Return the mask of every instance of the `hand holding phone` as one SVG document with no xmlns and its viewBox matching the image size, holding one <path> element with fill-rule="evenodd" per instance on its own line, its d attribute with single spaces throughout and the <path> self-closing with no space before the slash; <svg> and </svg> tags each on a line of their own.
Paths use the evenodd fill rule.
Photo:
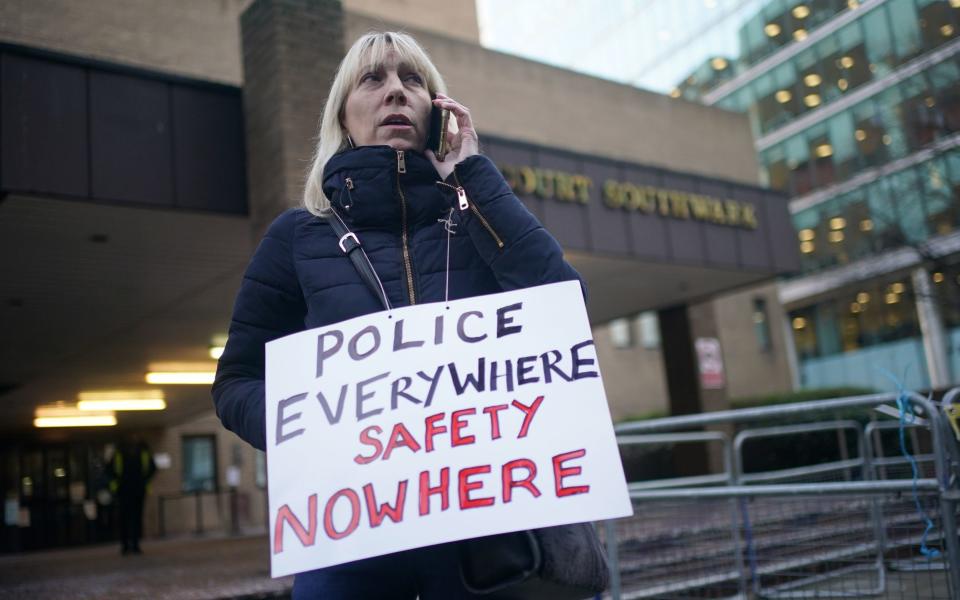
<svg viewBox="0 0 960 600">
<path fill-rule="evenodd" d="M 477 134 L 474 128 L 469 110 L 464 106 L 443 94 L 437 94 L 433 101 L 434 108 L 440 110 L 437 127 L 431 126 L 431 134 L 428 139 L 427 155 L 440 175 L 445 179 L 453 170 L 454 165 L 462 161 L 468 157 L 479 153 L 479 143 Z M 450 131 L 452 123 L 448 123 L 448 129 L 443 132 L 443 113 L 449 111 L 455 119 L 456 130 Z M 446 150 L 441 155 L 438 150 Z M 445 147 L 441 148 L 441 140 Z M 436 130 L 437 136 L 433 135 Z"/>
</svg>

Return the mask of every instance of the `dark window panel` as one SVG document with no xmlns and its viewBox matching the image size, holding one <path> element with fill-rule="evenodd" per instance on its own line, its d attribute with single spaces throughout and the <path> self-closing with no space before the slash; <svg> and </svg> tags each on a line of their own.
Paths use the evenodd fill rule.
<svg viewBox="0 0 960 600">
<path fill-rule="evenodd" d="M 130 76 L 93 71 L 90 73 L 92 196 L 97 199 L 173 206 L 173 176 L 168 84 Z"/>
<path fill-rule="evenodd" d="M 2 88 L 0 127 L 3 152 L 0 181 L 4 190 L 60 194 L 82 197 L 88 194 L 87 109 L 85 74 L 84 69 L 7 53 L 2 54 Z"/>
<path fill-rule="evenodd" d="M 174 134 L 174 160 L 176 191 L 176 203 L 177 207 L 240 213 L 246 213 L 245 162 L 242 106 L 236 94 L 174 86 L 172 90 Z"/>
</svg>

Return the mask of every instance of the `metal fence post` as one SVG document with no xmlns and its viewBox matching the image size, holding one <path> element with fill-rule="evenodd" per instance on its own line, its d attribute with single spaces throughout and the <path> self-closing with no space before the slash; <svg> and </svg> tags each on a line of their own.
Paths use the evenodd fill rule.
<svg viewBox="0 0 960 600">
<path fill-rule="evenodd" d="M 621 585 L 617 535 L 615 526 L 612 520 L 608 520 L 603 522 L 604 527 L 610 573 L 610 590 L 612 600 L 621 600 Z"/>
</svg>

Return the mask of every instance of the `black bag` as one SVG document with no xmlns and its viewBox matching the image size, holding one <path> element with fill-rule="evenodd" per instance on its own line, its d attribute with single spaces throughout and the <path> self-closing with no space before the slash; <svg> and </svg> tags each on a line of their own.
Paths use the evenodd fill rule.
<svg viewBox="0 0 960 600">
<path fill-rule="evenodd" d="M 461 578 L 468 591 L 498 600 L 580 600 L 594 596 L 608 588 L 609 572 L 605 553 L 593 526 L 587 522 L 469 539 L 458 543 Z M 384 289 L 359 241 L 333 209 L 328 220 L 339 240 L 339 247 L 350 259 L 368 287 L 386 309 L 390 308 Z"/>
<path fill-rule="evenodd" d="M 471 592 L 499 600 L 582 600 L 603 592 L 609 585 L 609 569 L 604 549 L 591 523 L 579 523 L 470 539 L 459 542 L 461 577 L 466 588 Z"/>
</svg>

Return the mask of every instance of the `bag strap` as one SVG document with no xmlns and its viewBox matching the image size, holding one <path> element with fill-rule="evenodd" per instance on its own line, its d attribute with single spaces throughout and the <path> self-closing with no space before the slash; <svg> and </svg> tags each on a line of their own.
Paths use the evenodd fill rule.
<svg viewBox="0 0 960 600">
<path fill-rule="evenodd" d="M 361 277 L 369 289 L 380 301 L 385 310 L 390 310 L 391 308 L 384 289 L 375 271 L 358 238 L 346 225 L 346 224 L 331 206 L 330 210 L 332 217 L 326 218 L 338 238 L 338 245 L 341 251 L 348 256 Z"/>
</svg>

